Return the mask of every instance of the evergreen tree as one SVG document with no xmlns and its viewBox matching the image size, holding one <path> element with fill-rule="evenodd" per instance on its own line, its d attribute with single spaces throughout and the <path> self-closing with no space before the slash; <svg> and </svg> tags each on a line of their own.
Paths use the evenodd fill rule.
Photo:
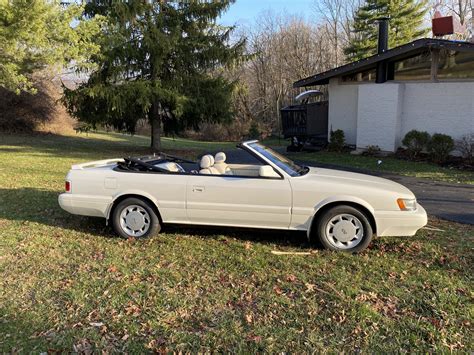
<svg viewBox="0 0 474 355">
<path fill-rule="evenodd" d="M 85 20 L 81 19 L 83 8 L 75 4 L 68 6 L 62 6 L 59 0 L 0 0 L 0 86 L 19 94 L 22 91 L 35 92 L 34 84 L 31 77 L 32 73 L 50 66 L 54 66 L 58 69 L 73 60 L 78 64 L 85 62 L 90 55 L 98 51 L 98 47 L 90 41 L 99 30 L 101 22 L 100 17 Z"/>
<path fill-rule="evenodd" d="M 367 0 L 364 5 L 359 8 L 356 13 L 353 26 L 354 35 L 345 51 L 348 60 L 359 60 L 369 56 L 374 55 L 377 51 L 377 46 L 378 32 L 377 19 L 383 17 L 389 17 L 389 49 L 409 42 L 427 35 L 428 29 L 423 28 L 423 21 L 428 9 L 427 4 L 429 0 Z"/>
<path fill-rule="evenodd" d="M 173 1 L 153 0 L 149 1 L 133 0 L 129 1 L 93 0 L 85 7 L 88 15 L 100 14 L 106 16 L 107 24 L 97 42 L 102 48 L 101 54 L 93 58 L 100 68 L 91 74 L 88 81 L 74 90 L 66 90 L 64 100 L 70 112 L 82 122 L 93 127 L 99 124 L 110 125 L 119 130 L 133 133 L 138 120 L 147 118 L 152 126 L 151 145 L 154 150 L 160 150 L 162 126 L 166 130 L 178 130 L 186 126 L 195 126 L 204 120 L 217 122 L 231 117 L 230 104 L 233 83 L 226 80 L 218 72 L 241 57 L 244 45 L 242 40 L 229 45 L 232 28 L 223 27 L 216 24 L 215 20 L 235 0 L 207 1 Z"/>
</svg>

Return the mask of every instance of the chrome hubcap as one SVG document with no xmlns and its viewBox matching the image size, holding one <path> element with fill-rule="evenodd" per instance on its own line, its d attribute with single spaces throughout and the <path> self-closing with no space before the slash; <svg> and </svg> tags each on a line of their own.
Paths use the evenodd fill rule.
<svg viewBox="0 0 474 355">
<path fill-rule="evenodd" d="M 339 249 L 349 249 L 355 247 L 361 242 L 364 235 L 364 229 L 360 220 L 355 216 L 348 214 L 340 214 L 333 217 L 328 223 L 326 227 L 326 234 L 330 243 L 335 247 Z"/>
<path fill-rule="evenodd" d="M 136 205 L 130 205 L 122 210 L 120 217 L 120 224 L 122 228 L 126 234 L 132 237 L 139 237 L 144 235 L 148 231 L 150 227 L 150 223 L 151 219 L 147 211 L 143 207 Z"/>
</svg>

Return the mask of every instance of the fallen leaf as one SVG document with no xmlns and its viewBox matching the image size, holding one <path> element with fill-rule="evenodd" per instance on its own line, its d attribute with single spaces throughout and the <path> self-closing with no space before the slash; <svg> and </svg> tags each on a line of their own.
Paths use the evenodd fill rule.
<svg viewBox="0 0 474 355">
<path fill-rule="evenodd" d="M 162 350 L 164 349 L 160 349 L 165 345 L 166 342 L 164 338 L 158 338 L 150 341 L 146 346 L 148 349 L 157 350 Z"/>
<path fill-rule="evenodd" d="M 141 311 L 140 307 L 139 307 L 131 302 L 129 302 L 127 307 L 125 309 L 127 315 L 131 315 L 136 316 L 140 315 Z"/>
<path fill-rule="evenodd" d="M 74 352 L 88 355 L 93 353 L 93 348 L 89 341 L 90 340 L 83 338 L 85 339 L 82 339 L 77 343 L 73 345 L 73 348 Z"/>
<path fill-rule="evenodd" d="M 262 339 L 261 336 L 257 336 L 252 334 L 248 336 L 247 335 L 247 340 L 249 341 L 253 341 L 257 343 L 261 342 Z"/>
<path fill-rule="evenodd" d="M 274 286 L 273 289 L 276 294 L 281 295 L 283 292 L 279 286 Z"/>
<path fill-rule="evenodd" d="M 247 323 L 251 324 L 253 320 L 253 318 L 251 314 L 248 314 L 245 316 L 246 320 Z"/>
</svg>

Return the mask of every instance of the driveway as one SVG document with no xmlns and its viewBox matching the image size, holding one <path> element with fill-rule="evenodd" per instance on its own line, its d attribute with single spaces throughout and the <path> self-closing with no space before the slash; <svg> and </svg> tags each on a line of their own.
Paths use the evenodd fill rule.
<svg viewBox="0 0 474 355">
<path fill-rule="evenodd" d="M 316 166 L 361 173 L 383 177 L 397 182 L 409 188 L 416 196 L 421 205 L 426 209 L 427 213 L 447 220 L 474 225 L 474 186 L 466 184 L 458 184 L 432 181 L 432 180 L 410 177 L 389 173 L 377 173 L 361 169 L 342 167 L 336 165 L 326 164 L 317 164 L 311 163 L 304 165 Z"/>
<path fill-rule="evenodd" d="M 303 164 L 310 166 L 328 168 L 380 176 L 397 182 L 407 187 L 414 192 L 418 200 L 423 206 L 429 214 L 451 221 L 474 225 L 474 185 L 447 183 L 412 177 L 408 177 L 390 173 L 373 172 L 362 169 L 343 167 L 330 164 L 319 164 L 312 162 L 300 162 Z M 238 149 L 226 152 L 229 162 L 239 162 L 254 163 L 255 159 L 245 152 Z"/>
</svg>

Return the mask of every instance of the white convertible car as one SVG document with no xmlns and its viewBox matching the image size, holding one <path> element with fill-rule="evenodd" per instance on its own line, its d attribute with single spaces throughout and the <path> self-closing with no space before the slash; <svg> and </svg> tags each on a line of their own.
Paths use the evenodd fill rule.
<svg viewBox="0 0 474 355">
<path fill-rule="evenodd" d="M 374 236 L 412 236 L 428 222 L 426 212 L 417 202 L 413 193 L 400 184 L 377 177 L 328 169 L 300 166 L 257 141 L 242 142 L 238 147 L 250 153 L 255 159 L 255 164 L 227 164 L 224 153 L 203 156 L 199 163 L 162 154 L 146 157 L 105 160 L 73 165 L 66 178 L 66 192 L 59 196 L 59 204 L 65 210 L 73 214 L 103 217 L 111 221 L 116 232 L 123 237 L 147 237 L 160 231 L 162 225 L 167 223 L 262 228 L 306 231 L 309 238 L 316 238 L 328 249 L 355 252 L 366 248 Z"/>
</svg>

